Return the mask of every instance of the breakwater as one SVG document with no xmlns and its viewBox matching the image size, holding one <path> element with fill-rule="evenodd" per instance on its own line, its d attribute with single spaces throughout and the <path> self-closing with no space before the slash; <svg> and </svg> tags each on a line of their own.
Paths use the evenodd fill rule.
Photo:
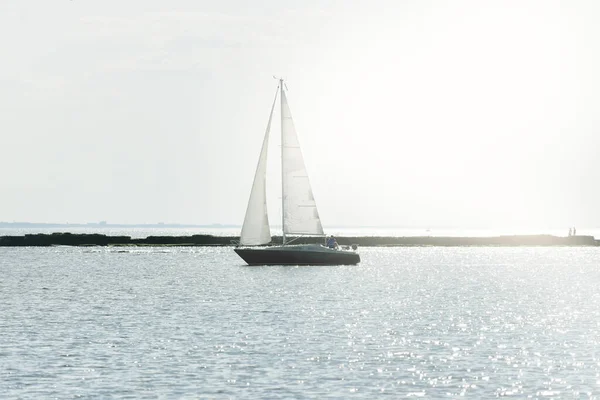
<svg viewBox="0 0 600 400">
<path fill-rule="evenodd" d="M 100 234 L 75 234 L 62 232 L 49 234 L 28 234 L 20 236 L 0 236 L 0 247 L 45 246 L 65 245 L 70 246 L 231 246 L 240 238 L 229 236 L 200 235 L 184 236 L 149 236 L 145 238 L 132 238 L 128 236 L 111 236 Z M 351 237 L 336 237 L 339 245 L 380 246 L 600 246 L 600 240 L 596 240 L 593 236 L 576 236 L 564 237 L 548 235 L 509 235 L 505 236 L 485 237 L 439 237 L 431 236 L 409 237 L 373 236 Z M 295 244 L 314 243 L 322 242 L 324 238 L 310 237 L 301 237 L 294 241 Z M 272 244 L 281 244 L 282 238 L 276 235 L 273 239 Z"/>
</svg>

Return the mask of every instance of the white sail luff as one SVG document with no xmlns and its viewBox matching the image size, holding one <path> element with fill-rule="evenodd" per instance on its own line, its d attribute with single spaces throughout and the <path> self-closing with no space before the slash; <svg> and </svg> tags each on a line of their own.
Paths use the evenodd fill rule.
<svg viewBox="0 0 600 400">
<path fill-rule="evenodd" d="M 240 245 L 261 245 L 271 242 L 271 237 L 267 210 L 266 189 L 266 175 L 268 146 L 271 123 L 274 110 L 278 94 L 277 90 L 271 110 L 257 166 L 243 225 L 240 236 Z"/>
<path fill-rule="evenodd" d="M 282 184 L 281 188 L 282 192 L 282 216 L 282 244 L 285 245 L 286 243 L 285 214 L 286 210 L 285 191 L 285 180 L 283 172 L 284 171 L 285 157 L 283 141 L 284 113 L 284 101 L 283 103 L 284 95 L 284 90 L 283 92 L 284 84 L 283 79 L 279 79 L 279 85 L 281 93 L 280 99 L 281 99 L 280 109 L 281 131 L 282 138 L 281 139 L 281 166 L 282 172 L 281 176 Z"/>
<path fill-rule="evenodd" d="M 305 166 L 302 153 L 285 93 L 281 83 L 281 107 L 282 151 L 282 213 L 284 241 L 287 234 L 308 235 L 324 235 L 324 233 Z"/>
</svg>

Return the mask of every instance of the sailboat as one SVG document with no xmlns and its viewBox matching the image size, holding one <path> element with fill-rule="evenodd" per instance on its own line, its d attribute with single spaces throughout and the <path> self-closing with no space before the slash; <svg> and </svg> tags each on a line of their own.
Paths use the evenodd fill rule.
<svg viewBox="0 0 600 400">
<path fill-rule="evenodd" d="M 355 265 L 361 261 L 355 246 L 330 248 L 319 243 L 311 244 L 292 244 L 294 240 L 301 236 L 321 237 L 325 236 L 308 176 L 287 99 L 284 81 L 280 79 L 272 106 L 252 187 L 238 246 L 234 250 L 248 265 Z M 266 197 L 267 158 L 270 130 L 278 95 L 281 101 L 281 157 L 282 179 L 282 245 L 270 245 L 271 237 Z"/>
</svg>

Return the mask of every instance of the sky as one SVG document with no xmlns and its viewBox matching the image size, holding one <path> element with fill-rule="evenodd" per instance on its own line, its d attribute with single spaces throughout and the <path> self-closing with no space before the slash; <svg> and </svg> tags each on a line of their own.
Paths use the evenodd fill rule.
<svg viewBox="0 0 600 400">
<path fill-rule="evenodd" d="M 598 157 L 600 117 L 600 3 L 592 0 L 445 1 L 439 0 L 269 0 L 257 1 L 139 0 L 94 2 L 83 0 L 0 0 L 0 144 L 0 221 L 145 223 L 242 224 L 276 84 L 273 74 L 287 79 L 288 97 L 323 226 L 471 227 L 600 227 L 600 161 Z M 277 223 L 280 213 L 277 171 L 278 127 L 275 123 L 269 177 L 269 205 L 272 223 Z"/>
</svg>

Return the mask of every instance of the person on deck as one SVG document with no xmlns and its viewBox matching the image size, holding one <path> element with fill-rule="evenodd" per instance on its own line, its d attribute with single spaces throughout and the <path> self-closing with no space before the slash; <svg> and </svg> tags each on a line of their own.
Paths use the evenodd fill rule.
<svg viewBox="0 0 600 400">
<path fill-rule="evenodd" d="M 336 240 L 332 234 L 327 240 L 327 247 L 334 249 L 338 247 L 338 244 Z"/>
</svg>

